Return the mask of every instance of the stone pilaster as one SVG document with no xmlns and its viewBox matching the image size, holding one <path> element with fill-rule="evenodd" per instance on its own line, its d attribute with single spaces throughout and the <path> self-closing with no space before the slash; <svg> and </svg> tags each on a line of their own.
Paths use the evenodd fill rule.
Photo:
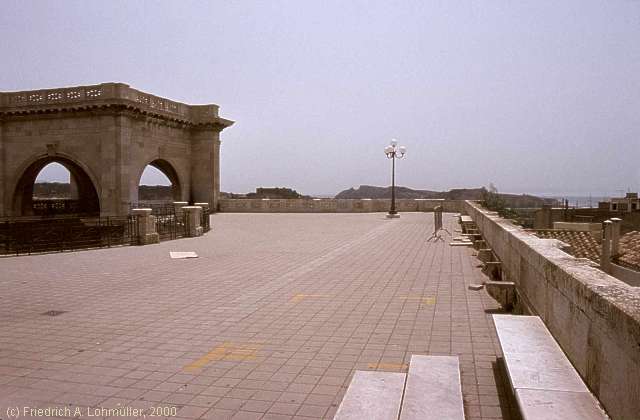
<svg viewBox="0 0 640 420">
<path fill-rule="evenodd" d="M 622 219 L 618 218 L 613 218 L 609 220 L 613 223 L 612 227 L 611 244 L 611 254 L 612 258 L 618 257 L 619 251 L 619 245 L 621 234 L 621 225 Z"/>
<path fill-rule="evenodd" d="M 217 132 L 215 136 L 214 147 L 214 153 L 213 158 L 214 170 L 213 172 L 214 180 L 213 197 L 211 203 L 213 211 L 216 212 L 218 208 L 218 203 L 220 191 L 220 148 L 221 142 L 219 139 L 219 132 Z"/>
<path fill-rule="evenodd" d="M 11 194 L 6 191 L 8 187 L 6 184 L 7 182 L 7 176 L 6 153 L 4 143 L 4 122 L 0 117 L 0 217 L 8 216 L 11 205 L 7 198 Z"/>
<path fill-rule="evenodd" d="M 210 210 L 215 211 L 217 204 L 217 198 L 219 191 L 219 132 L 212 129 L 203 129 L 192 134 L 191 151 L 191 158 L 192 162 L 191 171 L 191 199 L 195 202 L 206 202 L 210 204 Z"/>
<path fill-rule="evenodd" d="M 602 249 L 600 265 L 601 269 L 609 274 L 611 267 L 611 243 L 613 226 L 613 222 L 609 220 L 604 222 L 604 238 L 602 244 Z"/>
</svg>

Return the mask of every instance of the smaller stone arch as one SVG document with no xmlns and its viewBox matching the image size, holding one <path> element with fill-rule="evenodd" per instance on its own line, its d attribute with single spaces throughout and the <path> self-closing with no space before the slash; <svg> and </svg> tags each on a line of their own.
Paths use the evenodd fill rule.
<svg viewBox="0 0 640 420">
<path fill-rule="evenodd" d="M 144 165 L 139 172 L 137 178 L 136 188 L 139 188 L 141 178 L 144 171 L 147 166 L 152 166 L 160 171 L 168 178 L 172 185 L 172 195 L 173 201 L 181 201 L 182 195 L 183 184 L 173 164 L 172 164 L 166 159 L 157 158 L 157 159 L 152 160 Z M 138 201 L 142 201 L 140 198 L 138 192 Z"/>
<path fill-rule="evenodd" d="M 34 215 L 33 202 L 33 195 L 35 180 L 42 169 L 49 164 L 54 162 L 62 165 L 69 171 L 72 183 L 77 192 L 77 200 L 72 210 L 69 210 L 70 213 L 89 215 L 100 215 L 100 202 L 98 193 L 93 180 L 87 169 L 81 164 L 72 158 L 64 155 L 57 154 L 37 157 L 23 169 L 14 189 L 13 198 L 13 214 L 20 216 L 30 216 Z"/>
</svg>

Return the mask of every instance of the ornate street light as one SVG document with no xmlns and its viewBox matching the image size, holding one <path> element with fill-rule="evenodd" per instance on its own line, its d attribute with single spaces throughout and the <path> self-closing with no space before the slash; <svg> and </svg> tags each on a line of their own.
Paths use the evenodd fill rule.
<svg viewBox="0 0 640 420">
<path fill-rule="evenodd" d="M 389 211 L 387 217 L 391 218 L 395 217 L 399 217 L 395 208 L 395 160 L 400 159 L 404 157 L 406 153 L 406 148 L 403 146 L 397 146 L 397 139 L 392 139 L 389 145 L 385 147 L 384 151 L 386 155 L 392 162 L 392 175 L 391 206 Z"/>
</svg>

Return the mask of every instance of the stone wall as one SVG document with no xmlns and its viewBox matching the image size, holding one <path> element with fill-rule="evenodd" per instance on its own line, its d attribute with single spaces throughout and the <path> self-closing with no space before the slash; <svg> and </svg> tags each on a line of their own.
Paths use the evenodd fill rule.
<svg viewBox="0 0 640 420">
<path fill-rule="evenodd" d="M 465 211 L 476 223 L 486 242 L 501 261 L 505 280 L 515 282 L 520 300 L 532 314 L 540 316 L 586 383 L 602 403 L 611 417 L 615 419 L 637 418 L 640 408 L 640 288 L 633 287 L 605 273 L 586 261 L 572 257 L 558 248 L 558 241 L 551 239 L 540 239 L 481 207 L 477 203 L 466 201 Z"/>
<path fill-rule="evenodd" d="M 640 272 L 618 265 L 614 263 L 611 263 L 610 268 L 610 274 L 613 276 L 630 285 L 640 288 Z"/>
<path fill-rule="evenodd" d="M 343 212 L 347 213 L 356 212 L 388 212 L 390 205 L 390 199 L 332 199 L 220 199 L 218 211 L 223 212 L 290 213 L 300 213 Z M 400 212 L 416 212 L 431 211 L 438 206 L 442 206 L 444 212 L 460 212 L 464 203 L 463 201 L 438 199 L 396 199 L 396 209 Z"/>
</svg>

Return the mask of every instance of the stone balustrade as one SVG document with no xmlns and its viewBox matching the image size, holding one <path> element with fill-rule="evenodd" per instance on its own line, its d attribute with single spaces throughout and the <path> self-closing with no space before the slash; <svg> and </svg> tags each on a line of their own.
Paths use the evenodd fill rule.
<svg viewBox="0 0 640 420">
<path fill-rule="evenodd" d="M 219 199 L 219 212 L 276 213 L 352 213 L 387 212 L 390 207 L 390 199 L 340 199 L 331 198 L 327 199 Z M 457 200 L 431 199 L 396 199 L 396 209 L 400 212 L 428 212 L 433 211 L 435 207 L 442 206 L 444 212 L 460 212 L 464 202 Z"/>
<path fill-rule="evenodd" d="M 58 109 L 70 106 L 114 104 L 122 104 L 145 111 L 183 120 L 198 124 L 211 122 L 217 120 L 223 120 L 219 116 L 219 106 L 214 104 L 200 105 L 189 105 L 164 98 L 137 90 L 124 83 L 103 83 L 103 84 L 62 88 L 0 93 L 0 108 L 3 112 L 14 113 L 27 112 L 36 109 Z"/>
</svg>

